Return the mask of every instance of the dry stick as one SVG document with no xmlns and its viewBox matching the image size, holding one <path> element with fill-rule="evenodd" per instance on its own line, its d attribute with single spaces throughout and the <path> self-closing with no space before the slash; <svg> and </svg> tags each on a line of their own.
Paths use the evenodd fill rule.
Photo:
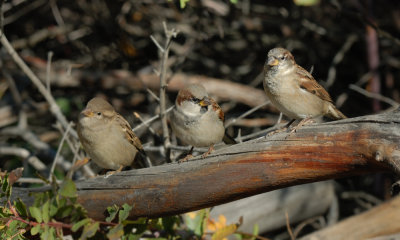
<svg viewBox="0 0 400 240">
<path fill-rule="evenodd" d="M 397 102 L 389 98 L 377 93 L 373 93 L 363 89 L 357 85 L 351 84 L 349 86 L 350 89 L 358 92 L 366 96 L 367 97 L 379 100 L 380 101 L 390 104 L 393 107 L 388 111 L 398 108 L 400 105 L 400 103 Z"/>
<path fill-rule="evenodd" d="M 360 86 L 364 84 L 367 83 L 374 73 L 373 71 L 369 71 L 361 76 L 361 78 L 353 85 Z M 337 107 L 340 108 L 348 98 L 349 97 L 347 92 L 344 92 L 337 97 L 336 104 Z"/>
<path fill-rule="evenodd" d="M 52 114 L 56 117 L 58 121 L 60 121 L 64 128 L 67 128 L 69 124 L 66 118 L 61 111 L 59 107 L 55 101 L 53 97 L 47 90 L 40 79 L 36 76 L 33 72 L 25 63 L 17 53 L 0 29 L 0 41 L 6 49 L 15 62 L 21 69 L 31 80 L 35 84 L 39 91 L 50 105 L 50 110 Z M 77 140 L 77 134 L 75 130 L 71 128 L 70 132 Z"/>
<path fill-rule="evenodd" d="M 325 88 L 327 88 L 327 89 L 331 87 L 335 81 L 336 75 L 336 67 L 343 59 L 346 53 L 351 47 L 358 39 L 357 35 L 353 34 L 352 34 L 347 37 L 346 41 L 340 50 L 336 54 L 333 59 L 330 67 L 328 73 L 327 79 L 325 84 Z"/>
<path fill-rule="evenodd" d="M 54 17 L 56 21 L 59 26 L 63 26 L 65 24 L 58 7 L 56 3 L 56 0 L 50 0 L 50 6 Z"/>
<path fill-rule="evenodd" d="M 261 108 L 269 104 L 271 102 L 268 100 L 261 104 L 255 107 L 254 107 L 242 114 L 238 117 L 230 120 L 225 126 L 225 128 L 229 127 L 230 126 L 236 122 L 236 121 L 245 117 L 251 114 Z"/>
<path fill-rule="evenodd" d="M 51 85 L 50 81 L 51 67 L 51 63 L 53 55 L 53 53 L 54 52 L 50 51 L 48 52 L 48 56 L 46 68 L 46 86 L 49 93 L 50 95 L 51 93 Z"/>
<path fill-rule="evenodd" d="M 24 158 L 25 160 L 37 170 L 39 171 L 43 171 L 47 169 L 46 165 L 40 160 L 35 156 L 34 156 L 26 149 L 17 147 L 13 147 L 1 146 L 0 149 L 0 155 L 12 155 Z"/>
<path fill-rule="evenodd" d="M 291 240 L 295 240 L 295 238 L 292 231 L 289 220 L 288 212 L 286 211 L 285 210 L 286 225 L 288 232 L 291 238 Z"/>
<path fill-rule="evenodd" d="M 158 135 L 152 127 L 146 123 L 144 119 L 141 117 L 139 113 L 135 112 L 132 114 L 143 123 L 151 133 L 152 134 L 158 137 L 159 137 Z"/>
<path fill-rule="evenodd" d="M 166 39 L 164 48 L 161 47 L 153 37 L 151 38 L 155 43 L 162 53 L 162 57 L 160 69 L 161 69 L 160 78 L 160 116 L 162 124 L 163 136 L 163 143 L 166 156 L 166 161 L 171 163 L 170 156 L 170 152 L 169 148 L 170 144 L 170 140 L 167 122 L 166 113 L 165 115 L 166 109 L 166 95 L 167 81 L 166 77 L 167 63 L 170 46 L 173 37 L 175 37 L 179 32 L 174 29 L 168 30 L 167 27 L 166 22 L 163 22 L 164 32 L 165 30 Z"/>
<path fill-rule="evenodd" d="M 65 140 L 67 137 L 69 133 L 72 128 L 73 122 L 70 122 L 66 129 L 66 130 L 61 140 L 57 150 L 56 155 L 54 159 L 53 163 L 50 170 L 48 179 L 51 180 L 51 178 L 53 174 L 58 158 L 60 154 L 61 149 Z"/>
<path fill-rule="evenodd" d="M 42 179 L 36 178 L 20 178 L 16 181 L 19 183 L 36 183 L 48 185 L 48 184 L 43 181 Z M 61 180 L 57 180 L 55 181 L 59 184 L 63 182 Z"/>
<path fill-rule="evenodd" d="M 323 216 L 317 216 L 308 219 L 302 222 L 294 229 L 293 234 L 296 239 L 297 237 L 301 231 L 305 226 L 310 225 L 317 221 L 321 222 L 320 227 L 321 228 L 325 226 L 326 226 Z M 325 224 L 323 224 L 324 222 Z"/>
<path fill-rule="evenodd" d="M 146 126 L 159 118 L 161 114 L 157 115 L 156 115 L 143 122 L 131 130 L 135 131 L 134 132 L 145 126 Z M 164 113 L 165 114 L 169 113 L 174 107 L 175 106 L 171 106 L 171 107 L 167 109 Z"/>
</svg>

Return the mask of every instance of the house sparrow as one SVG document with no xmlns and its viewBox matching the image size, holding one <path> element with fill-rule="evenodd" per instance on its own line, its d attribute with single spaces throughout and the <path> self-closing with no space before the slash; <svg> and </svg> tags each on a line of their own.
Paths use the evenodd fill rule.
<svg viewBox="0 0 400 240">
<path fill-rule="evenodd" d="M 121 171 L 124 166 L 133 166 L 135 158 L 146 156 L 145 155 L 140 140 L 133 132 L 128 122 L 119 114 L 115 110 L 108 102 L 101 98 L 96 97 L 90 100 L 87 104 L 86 108 L 80 113 L 77 128 L 79 138 L 85 150 L 96 164 L 103 168 Z"/>
<path fill-rule="evenodd" d="M 224 114 L 221 108 L 213 99 L 209 97 L 204 87 L 196 84 L 191 84 L 179 91 L 175 103 L 175 107 L 170 115 L 170 125 L 175 135 L 184 143 L 192 146 L 192 149 L 188 155 L 190 158 L 193 147 L 209 147 L 209 150 L 202 156 L 205 157 L 213 150 L 213 145 L 223 140 L 227 143 L 235 143 L 233 139 L 225 135 L 224 120 Z M 183 161 L 187 159 L 186 157 Z"/>
<path fill-rule="evenodd" d="M 275 107 L 288 117 L 293 119 L 288 126 L 296 119 L 302 119 L 299 125 L 313 118 L 320 116 L 325 116 L 335 120 L 346 118 L 334 105 L 327 91 L 320 85 L 317 82 L 309 72 L 297 65 L 292 54 L 287 50 L 283 48 L 274 48 L 269 51 L 267 60 L 264 66 L 264 79 L 263 83 L 266 94 Z"/>
</svg>

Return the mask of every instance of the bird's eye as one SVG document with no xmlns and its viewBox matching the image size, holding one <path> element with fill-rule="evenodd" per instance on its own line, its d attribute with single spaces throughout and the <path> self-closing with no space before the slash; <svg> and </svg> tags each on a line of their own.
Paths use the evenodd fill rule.
<svg viewBox="0 0 400 240">
<path fill-rule="evenodd" d="M 98 115 L 96 116 L 101 116 L 103 114 L 100 112 L 95 113 Z"/>
<path fill-rule="evenodd" d="M 284 55 L 280 57 L 280 60 L 285 60 L 286 57 Z"/>
<path fill-rule="evenodd" d="M 194 103 L 199 103 L 200 101 L 200 99 L 193 97 L 192 100 Z"/>
</svg>

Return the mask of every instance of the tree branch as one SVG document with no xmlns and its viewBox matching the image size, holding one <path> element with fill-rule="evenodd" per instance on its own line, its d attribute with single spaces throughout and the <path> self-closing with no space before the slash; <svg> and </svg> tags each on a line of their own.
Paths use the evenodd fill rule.
<svg viewBox="0 0 400 240">
<path fill-rule="evenodd" d="M 398 172 L 400 164 L 400 108 L 394 112 L 348 119 L 321 124 L 305 125 L 293 134 L 281 133 L 265 138 L 263 137 L 214 151 L 207 159 L 195 158 L 189 162 L 169 164 L 150 168 L 127 171 L 115 174 L 107 178 L 102 176 L 84 181 L 77 182 L 78 194 L 78 200 L 88 211 L 89 216 L 99 220 L 104 218 L 103 213 L 107 206 L 114 204 L 120 205 L 127 203 L 135 206 L 130 213 L 131 217 L 147 216 L 152 217 L 176 214 L 212 206 L 257 194 L 289 186 L 330 179 L 383 171 L 394 169 Z M 27 201 L 29 192 L 42 191 L 44 189 L 25 189 L 13 188 L 14 197 L 21 197 Z"/>
</svg>

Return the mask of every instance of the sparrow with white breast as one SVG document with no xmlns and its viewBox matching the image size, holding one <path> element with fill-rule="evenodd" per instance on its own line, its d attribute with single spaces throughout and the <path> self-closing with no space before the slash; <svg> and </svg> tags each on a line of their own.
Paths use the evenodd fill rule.
<svg viewBox="0 0 400 240">
<path fill-rule="evenodd" d="M 327 91 L 315 80 L 311 74 L 296 63 L 292 54 L 287 50 L 283 48 L 274 48 L 269 51 L 267 60 L 264 66 L 264 79 L 263 83 L 265 92 L 270 100 L 276 108 L 288 117 L 293 119 L 288 126 L 296 119 L 302 119 L 298 126 L 300 126 L 309 120 L 316 117 L 323 116 L 336 120 L 346 118 L 346 116 L 335 107 Z"/>
<path fill-rule="evenodd" d="M 106 100 L 97 97 L 90 100 L 87 104 L 86 108 L 80 113 L 77 128 L 78 135 L 83 147 L 93 161 L 99 166 L 105 169 L 111 169 L 121 171 L 124 166 L 133 166 L 135 164 L 135 159 L 140 158 L 144 159 L 146 155 L 145 154 L 141 143 L 139 139 L 133 132 L 128 122 L 119 114 L 115 110 Z"/>
<path fill-rule="evenodd" d="M 201 156 L 206 157 L 213 149 L 214 144 L 223 141 L 230 144 L 236 143 L 233 139 L 228 137 L 225 133 L 224 122 L 224 114 L 222 110 L 215 100 L 209 97 L 205 89 L 202 85 L 195 84 L 191 84 L 180 90 L 175 101 L 175 107 L 170 115 L 170 125 L 175 135 L 184 143 L 193 147 L 209 147 L 209 150 Z"/>
</svg>

